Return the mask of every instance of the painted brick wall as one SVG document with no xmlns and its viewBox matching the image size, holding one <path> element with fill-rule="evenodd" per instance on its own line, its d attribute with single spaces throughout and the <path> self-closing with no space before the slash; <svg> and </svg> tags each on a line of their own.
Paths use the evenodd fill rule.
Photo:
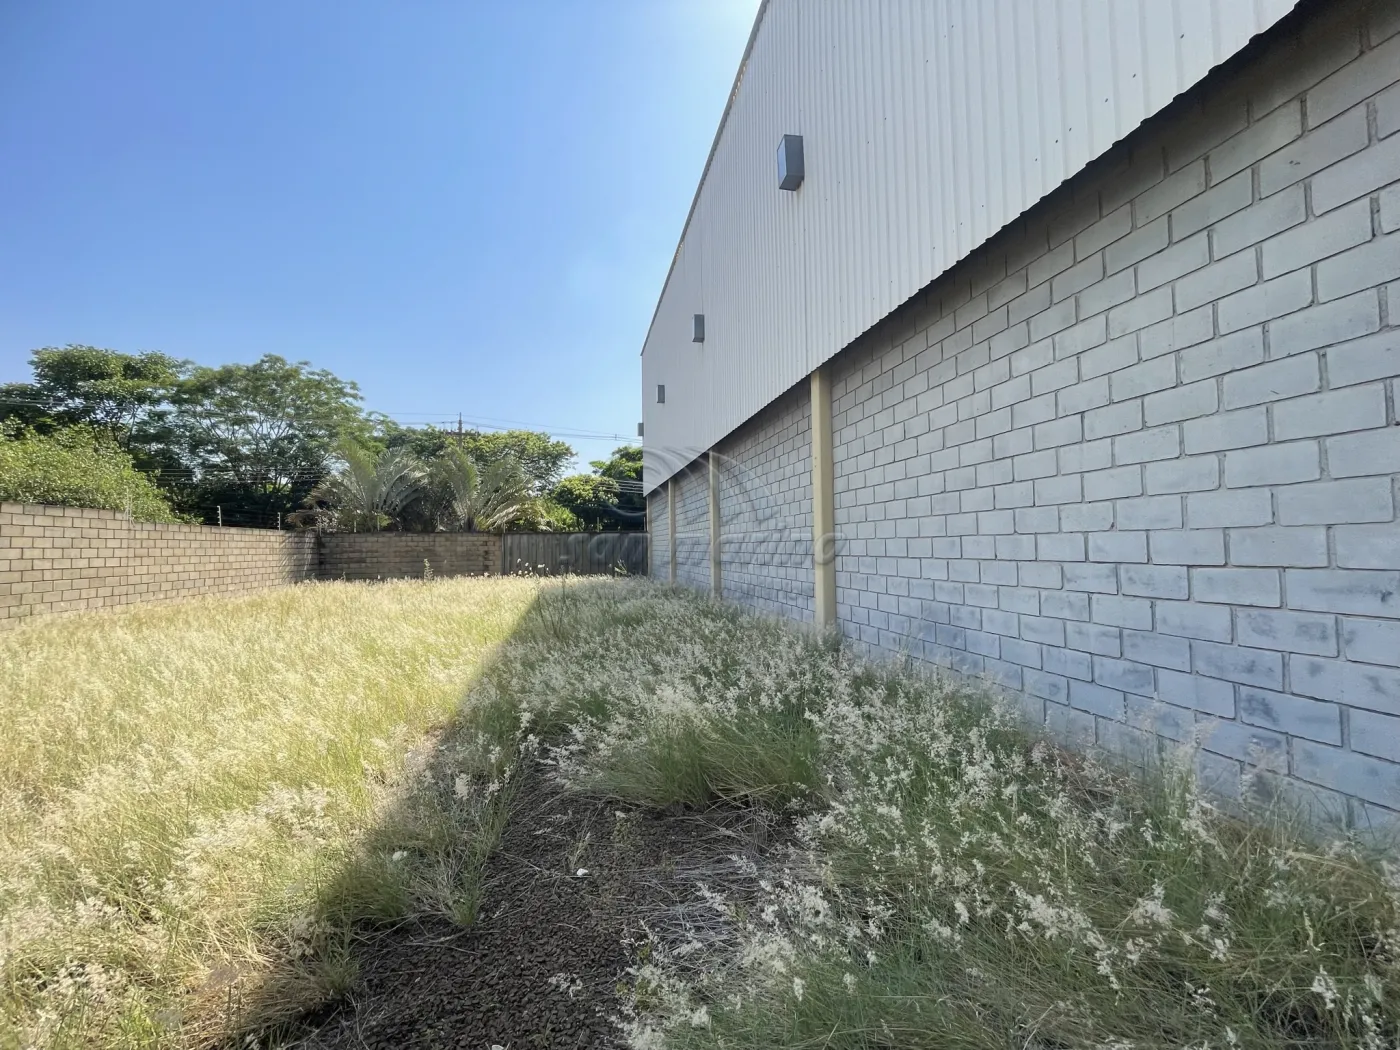
<svg viewBox="0 0 1400 1050">
<path fill-rule="evenodd" d="M 676 476 L 676 543 L 677 583 L 709 590 L 711 584 L 711 574 L 709 540 L 708 465 L 703 458 Z"/>
<path fill-rule="evenodd" d="M 308 533 L 131 522 L 114 511 L 2 503 L 0 507 L 0 630 L 36 615 L 112 607 L 138 602 L 168 600 L 212 593 L 230 594 L 314 578 L 316 571 L 316 536 Z"/>
<path fill-rule="evenodd" d="M 653 579 L 665 582 L 669 581 L 671 554 L 669 538 L 669 506 L 666 488 L 664 486 L 649 496 L 650 575 Z"/>
<path fill-rule="evenodd" d="M 1315 8 L 1238 59 L 832 360 L 838 611 L 841 631 L 874 650 L 915 656 L 995 679 L 1019 692 L 1028 714 L 1061 736 L 1128 754 L 1166 742 L 1197 742 L 1200 773 L 1216 791 L 1318 803 L 1355 827 L 1400 823 L 1400 424 L 1400 5 L 1348 1 Z M 810 617 L 810 571 L 809 411 L 779 400 L 718 446 L 737 478 L 722 491 L 725 595 L 764 609 Z M 677 542 L 682 581 L 708 587 L 705 461 L 681 482 Z M 766 520 L 807 541 L 803 567 L 755 550 Z"/>
<path fill-rule="evenodd" d="M 321 537 L 319 575 L 323 579 L 366 580 L 400 578 L 422 578 L 427 562 L 436 576 L 447 576 L 499 574 L 501 567 L 501 538 L 495 535 L 474 533 L 411 533 L 384 532 L 327 534 Z"/>
<path fill-rule="evenodd" d="M 839 617 L 846 633 L 882 650 L 906 651 L 1025 690 L 1028 710 L 1058 732 L 1121 750 L 1150 744 L 1150 735 L 1203 741 L 1202 772 L 1223 793 L 1251 790 L 1320 800 L 1357 825 L 1394 820 L 1400 807 L 1400 527 L 1395 519 L 1400 452 L 1400 5 L 1344 2 L 1238 63 L 1053 197 L 833 361 L 837 528 L 847 538 L 837 564 Z"/>
<path fill-rule="evenodd" d="M 814 585 L 812 554 L 811 409 L 809 384 L 802 383 L 773 403 L 719 445 L 722 579 L 724 597 L 763 611 L 779 613 L 803 620 L 812 619 Z"/>
</svg>

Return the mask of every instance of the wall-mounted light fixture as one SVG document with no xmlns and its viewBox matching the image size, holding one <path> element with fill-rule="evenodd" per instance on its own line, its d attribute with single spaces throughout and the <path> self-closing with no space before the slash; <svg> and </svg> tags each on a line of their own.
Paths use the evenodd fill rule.
<svg viewBox="0 0 1400 1050">
<path fill-rule="evenodd" d="M 692 341 L 696 343 L 703 343 L 705 340 L 705 315 L 697 313 L 693 315 L 693 332 Z"/>
<path fill-rule="evenodd" d="M 637 425 L 637 437 L 641 438 L 644 437 L 644 423 L 640 421 Z"/>
<path fill-rule="evenodd" d="M 805 173 L 803 140 L 801 135 L 784 134 L 777 152 L 779 188 L 783 190 L 796 191 L 803 182 Z"/>
<path fill-rule="evenodd" d="M 657 397 L 656 399 L 658 404 L 664 404 L 666 400 L 666 389 L 664 384 L 657 384 Z"/>
</svg>

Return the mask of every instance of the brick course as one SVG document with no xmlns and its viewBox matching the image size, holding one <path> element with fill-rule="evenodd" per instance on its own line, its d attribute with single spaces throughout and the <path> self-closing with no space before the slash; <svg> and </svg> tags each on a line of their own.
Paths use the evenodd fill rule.
<svg viewBox="0 0 1400 1050">
<path fill-rule="evenodd" d="M 171 600 L 201 594 L 234 594 L 316 577 L 316 535 L 307 533 L 133 522 L 115 511 L 0 503 L 0 630 L 36 615 L 113 607 L 137 602 Z"/>
</svg>

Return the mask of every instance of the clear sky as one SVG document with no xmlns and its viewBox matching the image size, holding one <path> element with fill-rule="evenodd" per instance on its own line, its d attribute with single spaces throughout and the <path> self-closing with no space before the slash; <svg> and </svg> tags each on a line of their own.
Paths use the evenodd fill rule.
<svg viewBox="0 0 1400 1050">
<path fill-rule="evenodd" d="M 28 378 L 28 352 L 39 346 L 85 343 L 126 351 L 157 350 L 206 364 L 251 360 L 269 352 L 307 361 L 360 383 L 367 406 L 411 423 L 465 418 L 632 437 L 640 414 L 640 348 L 757 7 L 757 0 L 121 0 L 0 0 L 0 382 Z M 569 438 L 585 459 L 603 454 L 617 442 Z"/>
</svg>

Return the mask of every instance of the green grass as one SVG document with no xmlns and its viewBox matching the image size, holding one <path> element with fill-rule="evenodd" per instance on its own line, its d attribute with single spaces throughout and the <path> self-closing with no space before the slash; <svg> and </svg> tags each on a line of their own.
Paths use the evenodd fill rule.
<svg viewBox="0 0 1400 1050">
<path fill-rule="evenodd" d="M 1024 728 L 991 697 L 952 680 L 866 663 L 838 643 L 700 597 L 639 581 L 452 580 L 375 586 L 313 585 L 263 595 L 38 624 L 0 639 L 0 664 L 15 686 L 0 743 L 0 913 L 5 921 L 3 1008 L 21 1046 L 180 1046 L 278 1023 L 353 983 L 353 930 L 429 913 L 470 925 L 482 900 L 481 868 L 510 814 L 511 770 L 538 756 L 564 787 L 643 806 L 760 805 L 789 815 L 799 850 L 774 859 L 726 909 L 740 936 L 679 956 L 663 941 L 644 947 L 627 979 L 630 1039 L 638 1046 L 753 1048 L 1074 1048 L 1387 1047 L 1400 1040 L 1400 879 L 1356 842 L 1312 843 L 1289 812 L 1221 813 L 1194 787 L 1189 754 L 1163 755 L 1140 777 L 1065 753 Z"/>
</svg>

